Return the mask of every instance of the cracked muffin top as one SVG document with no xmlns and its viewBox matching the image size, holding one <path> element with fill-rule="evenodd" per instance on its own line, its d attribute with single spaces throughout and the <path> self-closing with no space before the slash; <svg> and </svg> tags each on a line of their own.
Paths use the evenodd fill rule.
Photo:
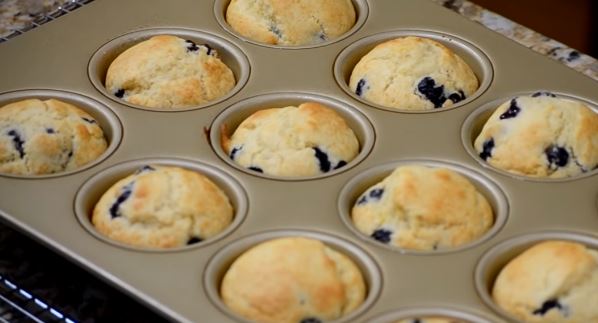
<svg viewBox="0 0 598 323">
<path fill-rule="evenodd" d="M 538 92 L 531 95 L 516 97 L 500 105 L 489 118 L 474 143 L 475 150 L 484 161 L 495 167 L 515 174 L 534 177 L 560 178 L 573 176 L 592 171 L 598 167 L 598 115 L 582 102 L 558 97 L 550 92 Z"/>
<path fill-rule="evenodd" d="M 260 243 L 246 251 L 237 258 L 226 272 L 220 286 L 220 293 L 223 301 L 232 311 L 249 320 L 258 322 L 319 323 L 331 321 L 349 314 L 362 304 L 366 295 L 366 285 L 360 270 L 353 260 L 318 240 L 300 237 L 288 237 L 275 239 Z"/>
<path fill-rule="evenodd" d="M 257 111 L 241 123 L 229 138 L 226 134 L 226 129 L 222 129 L 222 145 L 224 150 L 235 163 L 252 171 L 276 176 L 291 177 L 313 176 L 326 173 L 340 168 L 344 166 L 356 157 L 359 151 L 359 142 L 353 131 L 336 111 L 321 104 L 313 102 L 307 102 L 295 107 L 274 108 Z"/>
<path fill-rule="evenodd" d="M 296 46 L 316 44 L 337 38 L 349 30 L 355 23 L 355 10 L 351 0 L 232 0 L 228 6 L 226 13 L 226 19 L 229 25 L 237 32 L 243 36 L 261 43 L 276 45 Z"/>
<path fill-rule="evenodd" d="M 410 110 L 429 110 L 449 107 L 471 96 L 479 88 L 478 79 L 469 66 L 455 53 L 440 43 L 428 38 L 408 36 L 386 41 L 378 45 L 364 56 L 360 60 L 355 66 L 350 77 L 349 87 L 358 96 L 365 100 L 388 108 Z"/>
<path fill-rule="evenodd" d="M 446 168 L 415 165 L 398 166 L 389 176 L 366 190 L 357 200 L 352 210 L 352 221 L 359 231 L 381 243 L 400 248 L 416 250 L 432 250 L 452 248 L 471 242 L 485 234 L 492 226 L 494 222 L 493 210 L 487 200 L 466 177 L 456 172 Z"/>
<path fill-rule="evenodd" d="M 598 251 L 587 248 L 579 243 L 568 241 L 549 240 L 536 244 L 513 259 L 502 269 L 495 281 L 492 291 L 492 296 L 498 305 L 518 319 L 527 322 L 560 322 L 567 323 L 598 322 L 598 255 Z"/>
<path fill-rule="evenodd" d="M 201 105 L 219 98 L 227 94 L 235 86 L 235 79 L 233 73 L 220 59 L 216 50 L 205 44 L 197 44 L 190 40 L 186 40 L 172 35 L 158 35 L 137 44 L 121 53 L 110 65 L 107 72 L 105 85 L 108 92 L 121 99 L 131 103 L 149 108 L 164 109 L 177 109 Z"/>
<path fill-rule="evenodd" d="M 201 242 L 216 235 L 228 227 L 233 218 L 233 209 L 226 194 L 207 177 L 197 172 L 179 167 L 169 166 L 146 165 L 131 175 L 116 182 L 104 193 L 94 208 L 91 221 L 97 230 L 109 238 L 132 246 L 152 248 L 173 248 Z"/>
<path fill-rule="evenodd" d="M 107 143 L 103 131 L 94 118 L 76 106 L 54 99 L 45 100 L 33 99 L 27 99 L 6 105 L 0 108 L 0 173 L 6 173 L 18 175 L 42 175 L 74 170 L 97 159 L 107 149 Z"/>
</svg>

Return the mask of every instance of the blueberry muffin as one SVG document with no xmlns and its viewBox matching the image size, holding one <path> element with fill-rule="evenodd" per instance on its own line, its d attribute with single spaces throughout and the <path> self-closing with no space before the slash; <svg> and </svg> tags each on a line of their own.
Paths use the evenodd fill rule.
<svg viewBox="0 0 598 323">
<path fill-rule="evenodd" d="M 512 260 L 501 270 L 494 284 L 492 295 L 497 305 L 518 319 L 527 322 L 569 322 L 574 323 L 598 322 L 598 251 L 589 249 L 578 243 L 566 241 L 546 241 L 537 244 L 523 252 Z"/>
<path fill-rule="evenodd" d="M 18 175 L 42 175 L 74 170 L 97 159 L 107 149 L 107 143 L 102 130 L 94 118 L 74 105 L 53 99 L 46 100 L 32 99 L 27 99 L 6 105 L 0 108 L 0 173 L 6 173 Z"/>
<path fill-rule="evenodd" d="M 330 0 L 324 1 L 316 0 L 232 0 L 228 6 L 226 13 L 226 20 L 233 30 L 250 39 L 267 44 L 293 46 L 316 44 L 337 38 L 349 30 L 355 23 L 356 14 L 351 0 Z"/>
<path fill-rule="evenodd" d="M 99 232 L 109 238 L 132 246 L 154 248 L 172 248 L 200 242 L 216 235 L 222 231 L 231 223 L 233 216 L 233 209 L 225 193 L 208 178 L 197 172 L 173 166 L 164 166 L 148 165 L 140 168 L 137 172 L 118 181 L 104 193 L 93 210 L 92 223 Z"/>
<path fill-rule="evenodd" d="M 486 122 L 480 134 L 475 140 L 474 146 L 481 159 L 495 167 L 515 174 L 533 177 L 562 178 L 588 172 L 598 167 L 598 114 L 581 102 L 558 97 L 550 92 L 539 92 L 529 96 L 519 96 L 500 105 Z"/>
<path fill-rule="evenodd" d="M 477 239 L 489 230 L 493 224 L 493 211 L 485 197 L 463 176 L 449 169 L 413 165 L 399 166 L 385 179 L 367 189 L 357 200 L 352 210 L 352 221 L 358 230 L 378 242 L 400 248 L 418 250 L 432 250 L 457 247 Z"/>
<path fill-rule="evenodd" d="M 224 150 L 234 162 L 255 172 L 278 176 L 292 177 L 313 176 L 329 172 L 342 167 L 355 158 L 359 151 L 359 142 L 351 128 L 347 124 L 343 118 L 332 109 L 318 103 L 309 102 L 301 104 L 297 107 L 293 106 L 260 110 L 243 121 L 238 127 L 230 138 L 226 136 L 226 129 L 222 130 L 222 145 Z"/>
<path fill-rule="evenodd" d="M 398 323 L 469 323 L 469 322 L 459 319 L 443 317 L 423 317 L 421 318 L 403 319 L 399 321 L 395 322 Z"/>
<path fill-rule="evenodd" d="M 297 237 L 275 239 L 261 243 L 248 250 L 236 259 L 224 276 L 220 291 L 223 302 L 235 313 L 251 321 L 263 322 L 316 323 L 338 319 L 355 310 L 364 300 L 366 293 L 365 282 L 359 269 L 351 259 L 317 240 Z"/>
<path fill-rule="evenodd" d="M 478 89 L 478 80 L 472 70 L 459 56 L 443 45 L 431 39 L 416 37 L 401 37 L 381 43 L 364 56 L 360 60 L 354 68 L 350 77 L 350 89 L 357 95 L 367 101 L 389 108 L 409 110 L 428 110 L 449 107 L 472 95 Z"/>
<path fill-rule="evenodd" d="M 197 44 L 192 41 L 169 35 L 158 35 L 139 43 L 120 54 L 109 66 L 106 77 L 106 89 L 112 94 L 130 103 L 150 108 L 171 109 L 184 108 L 200 105 L 219 98 L 227 94 L 235 85 L 234 73 L 219 59 L 217 51 L 205 44 Z"/>
</svg>

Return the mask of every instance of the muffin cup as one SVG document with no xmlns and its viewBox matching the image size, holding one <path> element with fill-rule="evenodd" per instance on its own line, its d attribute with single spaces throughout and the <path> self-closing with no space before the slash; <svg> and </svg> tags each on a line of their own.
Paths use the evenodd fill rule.
<svg viewBox="0 0 598 323">
<path fill-rule="evenodd" d="M 472 323 L 491 323 L 492 321 L 482 316 L 459 309 L 439 306 L 429 306 L 427 307 L 418 307 L 399 309 L 380 315 L 368 320 L 369 323 L 393 323 L 399 320 L 416 318 L 427 317 L 445 317 L 453 319 L 457 319 Z"/>
<path fill-rule="evenodd" d="M 221 299 L 219 291 L 221 282 L 227 270 L 238 257 L 253 246 L 269 240 L 286 237 L 301 237 L 319 240 L 336 250 L 351 258 L 359 268 L 364 278 L 367 288 L 367 295 L 363 303 L 357 308 L 346 316 L 331 322 L 353 322 L 370 308 L 379 296 L 382 288 L 382 278 L 380 269 L 371 256 L 358 246 L 348 241 L 331 235 L 313 231 L 297 230 L 277 230 L 253 234 L 234 241 L 217 252 L 209 261 L 204 272 L 203 279 L 204 290 L 214 305 L 221 311 L 237 321 L 249 322 L 227 308 Z"/>
<path fill-rule="evenodd" d="M 268 44 L 256 41 L 241 35 L 230 26 L 226 20 L 226 11 L 231 0 L 214 0 L 214 14 L 221 27 L 229 33 L 246 42 L 270 48 L 285 49 L 309 49 L 329 45 L 335 43 L 344 39 L 355 33 L 357 31 L 365 24 L 369 14 L 369 8 L 367 0 L 352 0 L 356 15 L 356 21 L 352 28 L 339 37 L 321 43 L 297 46 L 275 45 Z"/>
<path fill-rule="evenodd" d="M 26 179 L 37 179 L 52 178 L 70 175 L 88 169 L 97 165 L 109 157 L 117 148 L 122 140 L 123 132 L 122 124 L 114 112 L 104 104 L 91 98 L 76 93 L 58 90 L 36 89 L 30 90 L 22 90 L 0 94 L 0 107 L 10 103 L 27 99 L 38 99 L 42 100 L 51 99 L 55 99 L 75 105 L 90 115 L 97 121 L 103 132 L 108 145 L 104 152 L 94 160 L 76 169 L 52 174 L 36 175 L 17 175 L 0 172 L 0 176 L 12 177 Z"/>
<path fill-rule="evenodd" d="M 198 162 L 178 159 L 156 158 L 150 158 L 130 161 L 115 165 L 94 175 L 83 184 L 75 196 L 74 209 L 77 219 L 84 228 L 95 237 L 103 241 L 118 247 L 139 251 L 160 252 L 171 252 L 204 247 L 229 235 L 242 223 L 247 213 L 248 205 L 247 196 L 244 190 L 236 180 L 216 168 Z M 133 173 L 141 167 L 147 165 L 175 166 L 198 172 L 213 181 L 226 195 L 233 206 L 234 216 L 232 221 L 227 228 L 214 237 L 201 242 L 182 247 L 166 249 L 156 249 L 133 246 L 111 239 L 97 231 L 91 221 L 91 215 L 96 204 L 104 193 L 115 183 L 121 179 Z"/>
<path fill-rule="evenodd" d="M 186 111 L 203 108 L 215 105 L 228 99 L 234 95 L 242 89 L 249 79 L 250 69 L 249 60 L 240 48 L 228 41 L 218 36 L 208 33 L 196 30 L 177 28 L 153 28 L 133 32 L 120 36 L 110 41 L 103 45 L 94 53 L 89 62 L 88 67 L 88 76 L 95 88 L 105 96 L 121 104 L 138 109 L 153 111 L 174 112 Z M 108 92 L 105 86 L 105 80 L 107 71 L 110 65 L 122 52 L 135 45 L 152 37 L 158 35 L 173 35 L 185 39 L 191 40 L 196 43 L 201 44 L 207 44 L 216 49 L 222 62 L 230 68 L 234 75 L 236 84 L 226 95 L 200 105 L 184 108 L 169 109 L 163 108 L 151 108 L 140 105 L 130 103 L 117 97 L 113 94 Z"/>
<path fill-rule="evenodd" d="M 515 93 L 511 96 L 493 100 L 482 105 L 471 113 L 465 120 L 461 129 L 461 140 L 464 147 L 470 156 L 474 159 L 481 165 L 486 168 L 503 175 L 520 180 L 538 182 L 563 182 L 575 180 L 592 176 L 598 173 L 597 169 L 575 176 L 560 178 L 547 178 L 533 177 L 512 173 L 493 166 L 482 159 L 474 147 L 474 142 L 482 130 L 485 124 L 496 109 L 502 104 L 510 100 L 519 96 L 528 96 L 539 91 L 525 92 Z M 598 105 L 585 99 L 553 91 L 549 91 L 561 98 L 572 100 L 580 101 L 584 103 L 595 112 L 598 113 Z"/>
<path fill-rule="evenodd" d="M 477 246 L 488 240 L 500 231 L 508 219 L 509 205 L 506 196 L 499 186 L 485 176 L 471 169 L 459 165 L 441 161 L 422 159 L 414 159 L 412 160 L 403 160 L 380 165 L 373 167 L 361 172 L 346 183 L 340 193 L 338 200 L 338 209 L 342 222 L 357 236 L 363 240 L 378 247 L 384 248 L 404 254 L 436 255 L 460 251 Z M 351 211 L 360 195 L 373 185 L 381 181 L 392 173 L 398 166 L 417 165 L 439 168 L 442 167 L 454 171 L 467 178 L 488 201 L 493 210 L 494 222 L 491 228 L 485 233 L 477 239 L 458 247 L 444 249 L 425 251 L 414 250 L 396 247 L 380 243 L 365 235 L 355 227 L 351 218 Z"/>
<path fill-rule="evenodd" d="M 340 88 L 353 98 L 369 106 L 388 111 L 407 113 L 430 113 L 448 111 L 467 104 L 473 101 L 483 94 L 489 87 L 492 82 L 494 73 L 492 65 L 488 57 L 477 47 L 465 40 L 453 35 L 431 31 L 407 29 L 380 33 L 365 37 L 353 43 L 340 52 L 334 64 L 334 76 Z M 376 46 L 386 41 L 401 37 L 406 37 L 409 36 L 416 36 L 431 39 L 440 43 L 453 51 L 465 61 L 473 71 L 479 82 L 479 87 L 472 95 L 450 107 L 428 110 L 418 110 L 398 109 L 384 106 L 364 99 L 358 96 L 350 89 L 349 84 L 350 77 L 355 66 L 360 60 L 364 56 Z"/>
<path fill-rule="evenodd" d="M 598 237 L 594 235 L 589 235 L 584 233 L 552 231 L 546 231 L 520 235 L 497 244 L 486 252 L 479 261 L 475 270 L 475 284 L 478 294 L 486 305 L 506 319 L 513 322 L 519 321 L 506 311 L 499 307 L 492 298 L 491 291 L 495 280 L 502 269 L 514 258 L 537 243 L 548 240 L 562 240 L 580 243 L 591 249 L 598 250 Z"/>
<path fill-rule="evenodd" d="M 251 175 L 272 179 L 291 181 L 312 180 L 332 176 L 350 169 L 366 158 L 374 146 L 375 136 L 372 124 L 365 116 L 356 109 L 343 102 L 316 94 L 289 92 L 276 93 L 260 95 L 243 100 L 231 106 L 218 115 L 212 123 L 209 133 L 211 146 L 219 157 L 228 164 Z M 292 105 L 296 106 L 305 102 L 316 102 L 324 105 L 334 110 L 344 119 L 355 134 L 359 142 L 360 149 L 358 155 L 344 166 L 338 169 L 323 174 L 305 177 L 283 177 L 254 172 L 243 167 L 231 160 L 221 145 L 221 137 L 224 126 L 230 137 L 244 120 L 257 111 L 270 108 L 280 108 Z"/>
</svg>

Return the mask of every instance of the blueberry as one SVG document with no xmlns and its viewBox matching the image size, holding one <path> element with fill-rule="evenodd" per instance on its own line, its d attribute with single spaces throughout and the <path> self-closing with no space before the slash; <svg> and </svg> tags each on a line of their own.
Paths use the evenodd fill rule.
<svg viewBox="0 0 598 323">
<path fill-rule="evenodd" d="M 417 318 L 416 318 L 412 320 L 412 323 L 422 323 L 421 319 Z"/>
<path fill-rule="evenodd" d="M 533 98 L 543 96 L 556 97 L 556 95 L 550 92 L 544 91 L 540 91 L 533 94 L 532 95 Z"/>
<path fill-rule="evenodd" d="M 444 93 L 444 87 L 445 86 L 441 85 L 437 87 L 435 81 L 430 77 L 424 77 L 418 84 L 417 88 L 420 93 L 425 96 L 425 98 L 434 104 L 434 108 L 438 108 L 442 106 L 446 100 Z"/>
<path fill-rule="evenodd" d="M 189 245 L 201 242 L 203 241 L 203 239 L 199 237 L 192 237 L 187 241 L 187 245 Z"/>
<path fill-rule="evenodd" d="M 378 229 L 372 233 L 371 236 L 371 237 L 380 242 L 387 244 L 391 241 L 391 238 L 392 232 L 388 230 L 382 229 Z"/>
<path fill-rule="evenodd" d="M 123 98 L 125 93 L 125 90 L 123 89 L 118 89 L 114 94 L 115 96 L 119 98 Z"/>
<path fill-rule="evenodd" d="M 340 160 L 334 168 L 335 170 L 345 166 L 347 165 L 347 162 L 343 160 Z"/>
<path fill-rule="evenodd" d="M 466 98 L 464 93 L 462 90 L 458 90 L 460 91 L 453 93 L 449 95 L 448 99 L 452 101 L 453 103 L 457 103 L 465 99 Z"/>
<path fill-rule="evenodd" d="M 383 188 L 379 188 L 377 189 L 373 189 L 369 192 L 369 196 L 370 198 L 380 200 L 384 192 L 384 190 Z"/>
<path fill-rule="evenodd" d="M 320 32 L 318 35 L 318 38 L 322 41 L 326 41 L 328 39 L 326 34 L 324 32 Z"/>
<path fill-rule="evenodd" d="M 145 165 L 143 166 L 137 170 L 135 174 L 138 174 L 149 171 L 155 171 L 155 168 L 152 167 L 148 165 Z"/>
<path fill-rule="evenodd" d="M 119 209 L 121 204 L 125 202 L 130 196 L 132 193 L 132 189 L 134 182 L 131 182 L 123 187 L 120 194 L 117 198 L 114 204 L 111 206 L 109 211 L 112 219 L 119 217 L 122 215 Z"/>
<path fill-rule="evenodd" d="M 545 149 L 545 153 L 551 168 L 554 168 L 553 163 L 557 167 L 563 167 L 567 165 L 569 160 L 569 154 L 565 148 L 552 145 Z"/>
<path fill-rule="evenodd" d="M 508 110 L 502 114 L 501 114 L 499 118 L 502 120 L 516 117 L 521 110 L 521 109 L 517 104 L 517 103 L 516 99 L 512 99 Z"/>
<path fill-rule="evenodd" d="M 300 321 L 300 323 L 322 323 L 322 321 L 317 318 L 311 317 L 307 318 L 305 318 Z"/>
<path fill-rule="evenodd" d="M 12 137 L 13 144 L 15 148 L 19 153 L 20 158 L 22 159 L 25 155 L 24 147 L 23 146 L 25 142 L 21 137 L 19 133 L 15 130 L 10 130 L 7 134 L 8 136 Z"/>
<path fill-rule="evenodd" d="M 233 148 L 230 153 L 229 157 L 233 160 L 234 160 L 236 155 L 242 148 L 243 147 L 233 147 Z"/>
<path fill-rule="evenodd" d="M 54 134 L 55 132 L 56 131 L 52 128 L 46 128 L 46 133 L 49 134 Z"/>
<path fill-rule="evenodd" d="M 276 25 L 272 24 L 271 26 L 270 24 L 269 31 L 270 31 L 276 35 L 279 39 L 283 37 L 283 34 L 281 30 Z"/>
<path fill-rule="evenodd" d="M 88 123 L 92 124 L 96 124 L 97 122 L 96 120 L 84 117 L 82 117 L 83 120 Z M 123 92 L 124 94 L 124 89 Z"/>
<path fill-rule="evenodd" d="M 566 60 L 569 62 L 571 62 L 580 58 L 581 56 L 579 52 L 575 51 L 571 51 L 568 56 Z"/>
<path fill-rule="evenodd" d="M 197 44 L 190 40 L 185 40 L 186 44 L 187 42 L 186 50 L 190 52 L 194 52 L 199 50 L 199 46 L 198 48 Z"/>
<path fill-rule="evenodd" d="M 213 49 L 214 48 L 212 48 L 208 45 L 206 44 L 201 45 L 206 48 L 206 54 L 208 55 L 212 55 L 212 53 L 215 53 Z"/>
<path fill-rule="evenodd" d="M 318 159 L 319 163 L 320 170 L 324 173 L 328 172 L 331 168 L 331 164 L 328 158 L 328 155 L 317 147 L 311 147 L 314 149 L 315 153 L 315 157 Z"/>
<path fill-rule="evenodd" d="M 358 82 L 355 93 L 357 94 L 355 95 L 361 96 L 369 87 L 367 84 L 366 80 L 362 78 Z"/>
<path fill-rule="evenodd" d="M 248 169 L 252 170 L 259 173 L 263 173 L 263 170 L 261 168 L 254 166 L 250 166 Z"/>
<path fill-rule="evenodd" d="M 73 156 L 73 151 L 72 150 L 70 151 L 69 152 L 67 156 L 69 159 Z"/>
<path fill-rule="evenodd" d="M 534 310 L 533 313 L 535 315 L 540 315 L 542 316 L 552 309 L 557 308 L 558 310 L 562 310 L 563 306 L 559 303 L 557 299 L 549 299 L 542 304 L 541 308 Z"/>
<path fill-rule="evenodd" d="M 479 154 L 480 158 L 482 158 L 485 162 L 488 158 L 492 157 L 492 151 L 495 145 L 493 138 L 491 138 L 483 143 L 483 151 Z"/>
<path fill-rule="evenodd" d="M 361 205 L 367 203 L 367 197 L 368 196 L 364 195 L 357 201 L 357 205 Z"/>
</svg>

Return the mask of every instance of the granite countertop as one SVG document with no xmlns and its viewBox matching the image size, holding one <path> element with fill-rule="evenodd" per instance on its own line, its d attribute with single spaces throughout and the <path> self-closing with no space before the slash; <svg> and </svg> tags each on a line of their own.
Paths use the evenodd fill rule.
<svg viewBox="0 0 598 323">
<path fill-rule="evenodd" d="M 6 279 L 17 284 L 35 296 L 46 301 L 54 308 L 65 314 L 74 321 L 89 322 L 101 321 L 118 322 L 159 322 L 163 320 L 137 303 L 56 254 L 25 236 L 0 223 L 0 285 Z M 431 0 L 510 38 L 531 49 L 554 59 L 598 81 L 598 61 L 563 44 L 537 33 L 468 1 L 460 0 Z M 48 19 L 47 14 L 56 17 L 69 10 L 63 10 L 76 2 L 88 2 L 92 0 L 0 0 L 0 40 L 8 40 L 22 33 L 14 30 L 24 30 L 34 27 Z M 0 319 L 11 320 L 11 314 L 4 311 L 0 302 Z"/>
</svg>

